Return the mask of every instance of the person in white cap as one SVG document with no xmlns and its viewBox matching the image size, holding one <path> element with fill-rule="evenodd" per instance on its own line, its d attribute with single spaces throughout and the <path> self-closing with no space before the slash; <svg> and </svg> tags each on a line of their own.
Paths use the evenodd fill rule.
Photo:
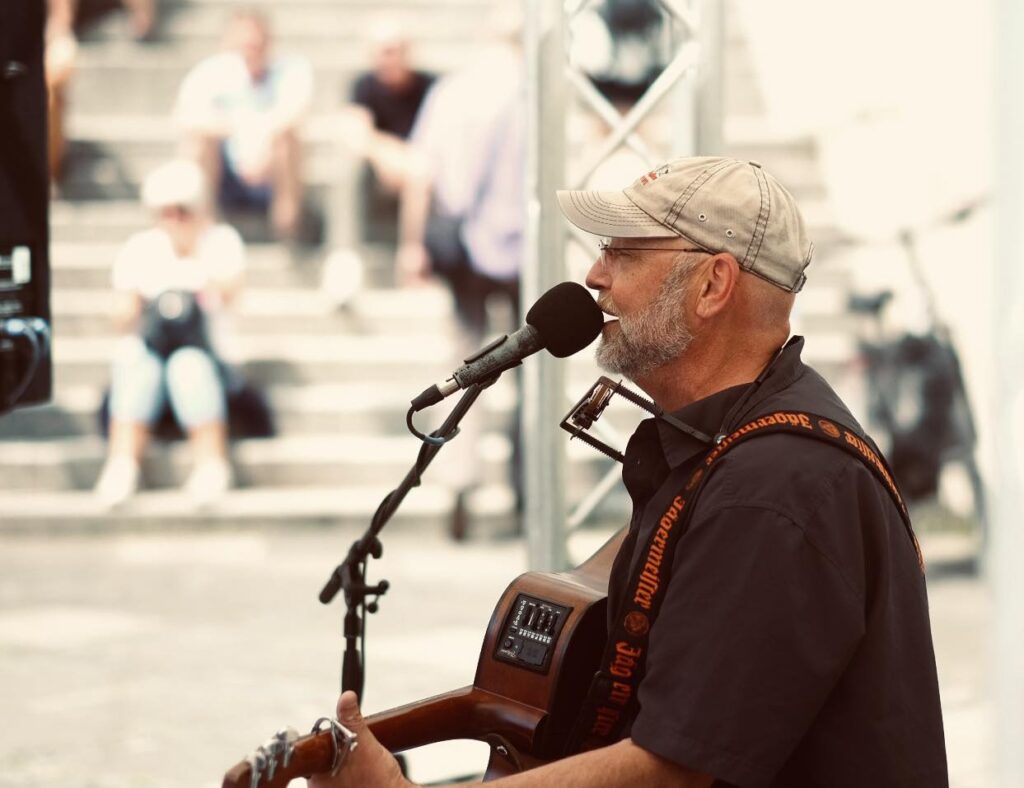
<svg viewBox="0 0 1024 788">
<path fill-rule="evenodd" d="M 628 376 L 653 397 L 663 415 L 642 422 L 627 446 L 622 476 L 635 505 L 633 518 L 612 570 L 609 585 L 609 650 L 570 742 L 577 754 L 493 783 L 499 786 L 737 786 L 741 788 L 940 788 L 948 784 L 941 714 L 922 563 L 898 492 L 871 443 L 826 381 L 800 361 L 802 338 L 787 339 L 789 310 L 813 251 L 794 199 L 760 164 L 721 158 L 686 158 L 649 171 L 622 192 L 561 192 L 562 211 L 581 229 L 608 238 L 586 279 L 612 320 L 605 327 L 597 358 L 611 371 Z M 341 695 L 337 715 L 360 739 L 338 774 L 309 780 L 315 788 L 409 785 L 359 714 L 355 693 Z"/>
<path fill-rule="evenodd" d="M 154 215 L 155 226 L 131 236 L 113 263 L 112 277 L 115 296 L 114 324 L 123 335 L 114 358 L 110 396 L 109 455 L 94 491 L 99 501 L 109 508 L 125 502 L 139 487 L 141 461 L 153 427 L 168 404 L 189 438 L 195 466 L 184 487 L 197 506 L 211 503 L 230 487 L 232 474 L 228 460 L 226 400 L 222 360 L 232 357 L 224 320 L 226 308 L 239 292 L 244 271 L 244 245 L 233 227 L 209 221 L 204 174 L 194 162 L 181 160 L 164 164 L 145 179 L 142 200 Z"/>
</svg>

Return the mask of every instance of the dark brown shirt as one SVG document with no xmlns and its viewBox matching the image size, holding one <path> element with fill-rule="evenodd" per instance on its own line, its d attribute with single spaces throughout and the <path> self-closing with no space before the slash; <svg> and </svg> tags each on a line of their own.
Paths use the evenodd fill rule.
<svg viewBox="0 0 1024 788">
<path fill-rule="evenodd" d="M 858 459 L 834 447 L 809 438 L 777 433 L 754 438 L 725 455 L 710 476 L 677 547 L 665 602 L 651 631 L 646 671 L 638 692 L 639 708 L 629 734 L 638 745 L 691 769 L 714 775 L 721 784 L 750 788 L 942 788 L 948 784 L 943 731 L 925 585 L 913 544 L 887 491 Z M 708 434 L 728 432 L 755 417 L 778 410 L 803 410 L 863 431 L 826 381 L 799 360 L 803 342 L 799 337 L 784 350 L 761 385 L 730 388 L 672 414 Z M 708 447 L 662 421 L 648 420 L 638 429 L 627 448 L 623 476 L 635 504 L 630 534 L 613 567 L 610 589 L 611 610 L 627 581 L 625 573 L 661 512 L 645 512 L 645 504 L 676 467 L 699 462 Z"/>
</svg>

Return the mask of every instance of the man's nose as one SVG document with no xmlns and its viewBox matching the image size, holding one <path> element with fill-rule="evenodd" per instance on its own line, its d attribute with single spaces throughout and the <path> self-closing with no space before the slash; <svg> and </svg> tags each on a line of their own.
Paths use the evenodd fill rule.
<svg viewBox="0 0 1024 788">
<path fill-rule="evenodd" d="M 587 287 L 597 290 L 607 289 L 610 283 L 607 268 L 603 263 L 603 256 L 599 255 L 595 260 L 588 272 L 585 281 Z"/>
</svg>

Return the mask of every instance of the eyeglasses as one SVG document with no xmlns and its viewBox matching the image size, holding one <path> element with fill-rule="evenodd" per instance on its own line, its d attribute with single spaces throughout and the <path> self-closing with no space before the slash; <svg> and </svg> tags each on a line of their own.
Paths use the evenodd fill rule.
<svg viewBox="0 0 1024 788">
<path fill-rule="evenodd" d="M 598 243 L 599 260 L 604 266 L 618 259 L 627 259 L 631 257 L 630 252 L 643 252 L 647 253 L 660 252 L 713 254 L 707 250 L 699 248 L 679 247 L 611 247 L 609 241 L 603 240 Z"/>
</svg>

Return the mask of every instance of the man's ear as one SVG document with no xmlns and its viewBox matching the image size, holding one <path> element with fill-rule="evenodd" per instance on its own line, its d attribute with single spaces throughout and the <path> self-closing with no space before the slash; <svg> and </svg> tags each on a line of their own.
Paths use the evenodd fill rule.
<svg viewBox="0 0 1024 788">
<path fill-rule="evenodd" d="M 740 274 L 739 264 L 730 253 L 721 253 L 707 260 L 698 279 L 699 288 L 695 308 L 696 315 L 703 319 L 710 319 L 720 313 L 731 300 Z"/>
</svg>

